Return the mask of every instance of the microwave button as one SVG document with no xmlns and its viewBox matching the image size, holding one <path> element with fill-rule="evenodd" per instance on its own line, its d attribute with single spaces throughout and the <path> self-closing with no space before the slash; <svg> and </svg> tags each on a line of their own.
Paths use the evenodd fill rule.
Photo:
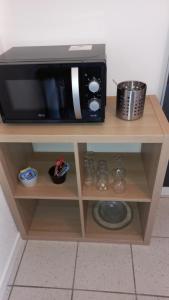
<svg viewBox="0 0 169 300">
<path fill-rule="evenodd" d="M 90 82 L 88 86 L 90 92 L 95 93 L 99 91 L 100 87 L 100 86 L 99 82 L 95 79 L 94 79 L 91 81 Z"/>
<path fill-rule="evenodd" d="M 89 102 L 89 109 L 93 112 L 95 112 L 99 110 L 100 108 L 100 103 L 99 99 L 95 98 L 92 98 Z"/>
</svg>

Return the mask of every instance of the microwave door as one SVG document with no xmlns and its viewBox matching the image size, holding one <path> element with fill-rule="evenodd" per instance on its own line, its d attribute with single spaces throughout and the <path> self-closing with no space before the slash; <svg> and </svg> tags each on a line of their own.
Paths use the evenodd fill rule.
<svg viewBox="0 0 169 300">
<path fill-rule="evenodd" d="M 43 80 L 43 84 L 45 96 L 47 110 L 48 112 L 48 118 L 51 119 L 56 119 L 56 120 L 61 118 L 60 113 L 60 102 L 59 87 L 55 78 L 49 78 L 51 79 L 47 79 Z"/>
<path fill-rule="evenodd" d="M 82 119 L 81 107 L 80 103 L 80 99 L 79 84 L 79 71 L 78 67 L 72 67 L 71 70 L 71 80 L 72 92 L 73 104 L 75 116 L 76 119 Z"/>
</svg>

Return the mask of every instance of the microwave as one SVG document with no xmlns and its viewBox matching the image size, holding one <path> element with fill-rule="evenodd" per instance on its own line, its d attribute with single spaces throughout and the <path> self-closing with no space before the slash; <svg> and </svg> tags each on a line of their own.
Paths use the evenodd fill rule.
<svg viewBox="0 0 169 300">
<path fill-rule="evenodd" d="M 49 46 L 15 47 L 0 55 L 0 111 L 3 122 L 10 123 L 45 123 L 94 122 L 103 122 L 105 117 L 106 95 L 106 67 L 105 44 L 94 44 L 92 45 L 81 45 Z"/>
</svg>

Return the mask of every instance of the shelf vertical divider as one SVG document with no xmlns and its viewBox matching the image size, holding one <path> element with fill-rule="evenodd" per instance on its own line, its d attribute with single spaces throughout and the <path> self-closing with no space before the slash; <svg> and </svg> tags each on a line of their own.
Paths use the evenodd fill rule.
<svg viewBox="0 0 169 300">
<path fill-rule="evenodd" d="M 146 204 L 142 212 L 140 209 L 140 213 L 142 216 L 142 224 L 144 221 L 145 225 L 144 236 L 144 243 L 147 244 L 149 243 L 151 236 L 155 219 L 156 213 L 158 206 L 162 188 L 165 174 L 167 166 L 165 163 L 169 157 L 168 151 L 169 145 L 169 139 L 164 136 L 164 140 L 162 144 L 155 144 L 154 147 L 152 143 L 151 147 L 152 157 L 154 157 L 149 167 L 149 170 L 151 177 L 154 180 L 149 180 L 150 187 L 152 191 L 152 200 L 150 205 L 148 208 L 148 204 Z M 149 151 L 150 144 L 144 144 L 143 146 L 145 153 L 148 152 L 148 155 L 150 150 Z M 158 155 L 158 161 L 156 155 L 153 155 L 155 151 Z M 155 165 L 156 169 L 153 169 Z M 154 171 L 155 175 L 154 177 L 153 173 Z M 148 166 L 148 161 L 147 164 Z"/>
<path fill-rule="evenodd" d="M 75 141 L 74 145 L 75 163 L 76 173 L 78 192 L 79 205 L 80 213 L 80 217 L 82 233 L 82 237 L 85 237 L 85 226 L 84 213 L 82 197 L 83 175 L 84 176 L 83 164 L 83 160 L 84 154 L 87 150 L 87 144 L 85 143 L 76 143 Z"/>
<path fill-rule="evenodd" d="M 21 217 L 19 212 L 14 198 L 13 191 L 12 187 L 14 187 L 9 183 L 11 182 L 8 170 L 7 168 L 5 156 L 1 148 L 0 151 L 0 184 L 2 188 L 7 204 L 14 219 L 16 223 L 16 225 L 21 234 L 23 239 L 27 239 L 27 236 L 26 227 Z"/>
</svg>

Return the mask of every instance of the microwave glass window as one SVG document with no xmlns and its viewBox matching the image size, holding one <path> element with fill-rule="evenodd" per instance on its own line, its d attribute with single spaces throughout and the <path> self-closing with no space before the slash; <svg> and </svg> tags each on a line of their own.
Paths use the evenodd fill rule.
<svg viewBox="0 0 169 300">
<path fill-rule="evenodd" d="M 32 111 L 30 110 L 37 111 L 41 111 L 45 109 L 45 101 L 43 101 L 43 92 L 40 85 L 38 81 L 34 80 L 7 80 L 6 83 L 7 90 L 11 104 L 14 110 L 27 111 Z"/>
<path fill-rule="evenodd" d="M 54 77 L 48 77 L 38 80 L 29 79 L 21 80 L 6 80 L 5 83 L 6 89 L 10 103 L 10 105 L 13 111 L 22 112 L 33 112 L 40 118 L 56 119 L 57 120 L 67 117 L 68 105 L 66 105 L 65 83 L 63 79 L 57 79 Z"/>
<path fill-rule="evenodd" d="M 55 78 L 52 78 L 44 80 L 43 79 L 42 84 L 43 84 L 46 103 L 46 104 L 48 111 L 49 117 L 56 119 L 60 119 L 60 103 L 59 86 L 56 81 Z"/>
</svg>

